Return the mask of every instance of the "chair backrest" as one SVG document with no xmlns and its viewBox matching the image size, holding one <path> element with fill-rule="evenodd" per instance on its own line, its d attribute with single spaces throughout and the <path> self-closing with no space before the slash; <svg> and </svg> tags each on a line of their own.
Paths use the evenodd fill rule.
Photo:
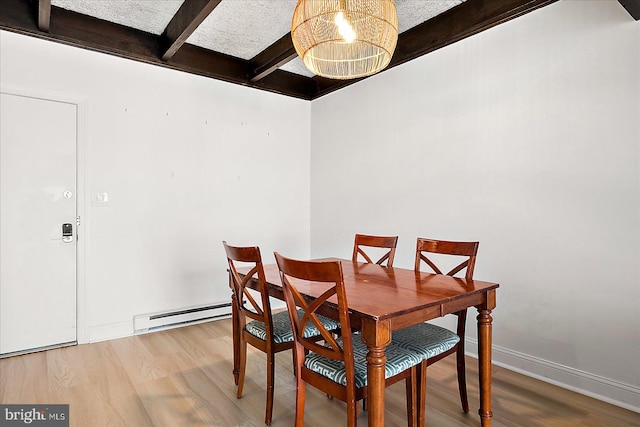
<svg viewBox="0 0 640 427">
<path fill-rule="evenodd" d="M 458 242 L 419 238 L 417 240 L 416 254 L 414 268 L 415 272 L 420 270 L 422 260 L 437 274 L 445 274 L 453 276 L 462 270 L 466 268 L 465 279 L 472 280 L 474 272 L 477 251 L 478 251 L 479 242 Z M 466 259 L 448 272 L 444 273 L 425 253 L 452 255 L 462 257 Z"/>
<path fill-rule="evenodd" d="M 344 362 L 347 378 L 355 378 L 354 361 L 351 331 L 346 294 L 343 278 L 342 267 L 340 261 L 303 261 L 286 258 L 276 252 L 274 254 L 280 271 L 280 275 L 288 311 L 294 331 L 296 365 L 298 369 L 302 364 L 306 349 L 328 358 Z M 318 318 L 317 310 L 329 299 L 335 295 L 337 299 L 341 330 L 342 348 L 338 343 L 333 333 L 327 330 Z M 319 343 L 317 338 L 305 338 L 304 333 L 305 327 L 311 323 L 316 327 L 324 340 Z M 299 290 L 299 286 L 305 285 L 305 289 L 314 288 L 315 298 L 304 297 Z M 297 313 L 298 306 L 303 313 L 300 318 Z M 354 385 L 354 381 L 347 381 L 348 387 L 350 383 Z"/>
<path fill-rule="evenodd" d="M 377 261 L 375 263 L 381 266 L 386 260 L 387 266 L 392 267 L 393 265 L 397 244 L 398 236 L 376 236 L 357 234 L 355 236 L 353 252 L 352 257 L 352 261 L 355 262 L 358 260 L 358 255 L 360 255 L 369 263 L 374 263 L 374 262 L 361 247 L 389 248 L 389 250 Z"/>
<path fill-rule="evenodd" d="M 263 264 L 259 248 L 257 246 L 247 247 L 238 247 L 228 245 L 224 240 L 223 242 L 229 266 L 230 283 L 238 310 L 241 329 L 246 325 L 246 317 L 263 322 L 266 324 L 267 340 L 272 338 L 273 325 L 271 315 L 271 310 Z M 253 280 L 257 280 L 260 294 L 260 303 L 257 301 L 247 287 L 248 283 Z M 247 264 L 253 266 L 249 272 L 242 279 L 237 270 L 238 266 L 237 263 Z"/>
</svg>

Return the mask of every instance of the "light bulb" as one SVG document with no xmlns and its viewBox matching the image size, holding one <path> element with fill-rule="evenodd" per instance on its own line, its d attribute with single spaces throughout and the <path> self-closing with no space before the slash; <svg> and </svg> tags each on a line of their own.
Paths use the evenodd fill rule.
<svg viewBox="0 0 640 427">
<path fill-rule="evenodd" d="M 335 17 L 334 22 L 338 28 L 339 33 L 346 42 L 351 43 L 356 39 L 356 34 L 351 25 L 347 19 L 346 20 L 342 11 L 339 11 Z"/>
</svg>

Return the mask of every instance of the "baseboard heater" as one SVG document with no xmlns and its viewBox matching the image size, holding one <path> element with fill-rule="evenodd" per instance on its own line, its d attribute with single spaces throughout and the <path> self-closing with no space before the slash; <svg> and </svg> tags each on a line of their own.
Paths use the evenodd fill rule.
<svg viewBox="0 0 640 427">
<path fill-rule="evenodd" d="M 134 316 L 134 333 L 136 334 L 149 332 L 158 330 L 178 327 L 207 321 L 220 319 L 229 317 L 232 313 L 231 302 L 224 302 L 213 304 L 180 309 L 173 311 L 138 315 Z"/>
</svg>

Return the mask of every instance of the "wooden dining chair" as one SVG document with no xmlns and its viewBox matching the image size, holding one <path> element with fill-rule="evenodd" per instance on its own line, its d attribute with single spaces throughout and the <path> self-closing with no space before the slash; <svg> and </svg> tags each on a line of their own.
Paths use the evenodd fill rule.
<svg viewBox="0 0 640 427">
<path fill-rule="evenodd" d="M 286 258 L 275 252 L 288 311 L 293 325 L 295 339 L 296 405 L 295 427 L 302 427 L 304 420 L 304 409 L 307 383 L 329 395 L 345 402 L 347 406 L 347 426 L 353 427 L 357 426 L 357 409 L 356 402 L 366 397 L 367 391 L 367 375 L 366 356 L 368 351 L 359 334 L 353 334 L 350 326 L 349 309 L 340 261 L 303 261 Z M 386 349 L 385 387 L 405 378 L 407 391 L 407 417 L 409 426 L 416 427 L 416 405 L 417 369 L 422 359 L 412 351 L 408 351 L 390 344 Z M 338 337 L 323 326 L 319 319 L 318 310 L 329 299 L 337 302 L 338 317 L 340 322 L 340 336 Z M 307 326 L 314 326 L 319 329 L 324 341 L 310 341 L 302 332 Z M 303 312 L 302 318 L 295 315 L 298 306 Z M 302 296 L 299 285 L 309 292 Z M 309 293 L 319 296 L 310 298 Z"/>
<path fill-rule="evenodd" d="M 422 355 L 423 360 L 420 372 L 420 381 L 419 388 L 426 388 L 426 367 L 455 352 L 457 361 L 457 374 L 460 397 L 463 411 L 468 414 L 469 408 L 466 386 L 466 374 L 464 349 L 466 316 L 468 310 L 464 310 L 454 313 L 457 317 L 457 329 L 455 333 L 445 328 L 428 323 L 424 323 L 412 326 L 393 333 L 393 344 L 415 352 Z M 414 270 L 420 272 L 423 261 L 437 274 L 445 274 L 436 264 L 427 254 L 440 254 L 460 257 L 463 261 L 446 273 L 450 276 L 454 276 L 466 268 L 465 281 L 472 281 L 479 242 L 457 242 L 418 238 L 417 243 Z M 420 402 L 418 415 L 419 421 L 424 415 L 424 402 Z"/>
<path fill-rule="evenodd" d="M 242 397 L 246 369 L 247 343 L 265 353 L 267 358 L 267 395 L 265 419 L 265 424 L 271 425 L 274 396 L 275 354 L 293 348 L 294 344 L 293 332 L 287 311 L 272 313 L 260 250 L 257 246 L 249 247 L 241 247 L 231 246 L 223 242 L 229 268 L 230 286 L 232 290 L 234 317 L 237 323 L 233 325 L 234 355 L 234 379 L 237 386 L 237 399 Z M 322 316 L 319 321 L 324 330 L 333 330 L 339 328 L 340 323 Z M 322 339 L 320 332 L 313 324 L 304 330 L 305 336 L 312 340 Z M 257 280 L 259 291 L 259 299 L 246 287 L 251 280 Z M 252 266 L 251 270 L 242 278 L 237 269 L 240 263 Z"/>
<path fill-rule="evenodd" d="M 397 243 L 398 236 L 377 236 L 356 234 L 355 237 L 352 259 L 353 262 L 357 262 L 360 255 L 368 263 L 375 263 L 363 249 L 363 247 L 383 248 L 389 249 L 382 257 L 375 262 L 376 264 L 381 265 L 386 262 L 386 264 L 389 268 L 393 266 Z"/>
</svg>

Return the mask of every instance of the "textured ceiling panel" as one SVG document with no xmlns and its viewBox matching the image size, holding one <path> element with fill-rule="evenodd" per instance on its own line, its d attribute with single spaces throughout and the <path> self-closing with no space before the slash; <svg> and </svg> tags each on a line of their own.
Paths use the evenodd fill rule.
<svg viewBox="0 0 640 427">
<path fill-rule="evenodd" d="M 293 0 L 223 0 L 187 40 L 188 43 L 248 60 L 252 58 L 290 31 L 291 20 L 297 1 Z"/>
<path fill-rule="evenodd" d="M 122 25 L 158 35 L 162 33 L 182 4 L 184 0 L 51 0 L 51 5 Z"/>
<path fill-rule="evenodd" d="M 422 23 L 443 12 L 464 2 L 466 0 L 395 0 L 398 19 L 399 34 Z"/>
</svg>

